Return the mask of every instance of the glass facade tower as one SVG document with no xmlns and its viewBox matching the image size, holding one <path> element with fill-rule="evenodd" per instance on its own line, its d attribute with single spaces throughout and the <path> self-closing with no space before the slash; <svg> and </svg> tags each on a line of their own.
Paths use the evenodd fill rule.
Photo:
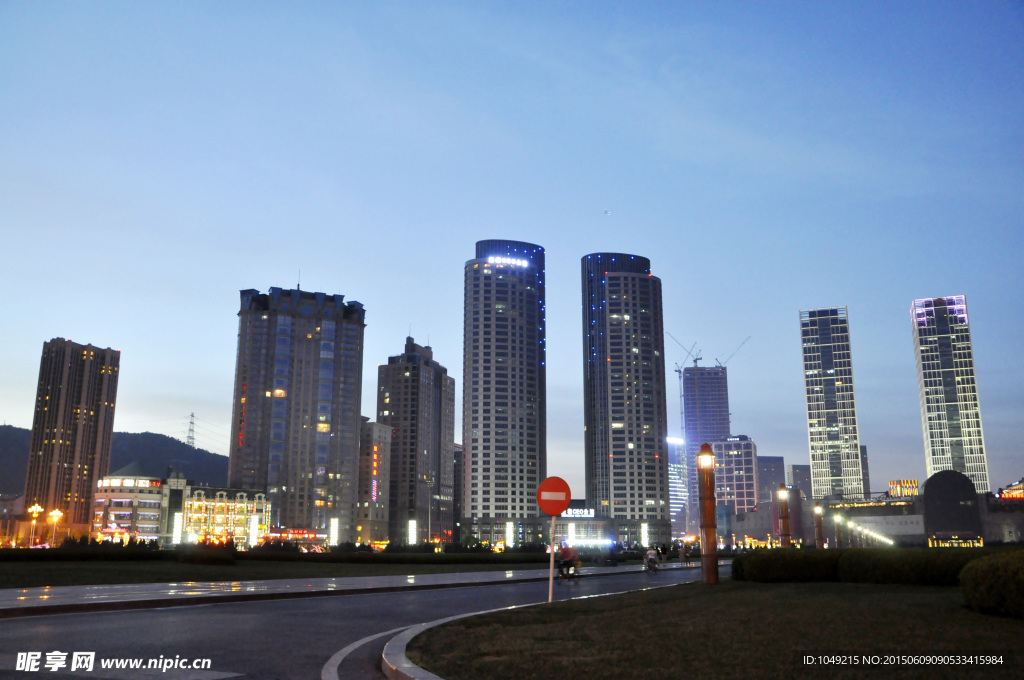
<svg viewBox="0 0 1024 680">
<path fill-rule="evenodd" d="M 670 520 L 668 470 L 667 427 L 661 280 L 651 275 L 649 259 L 623 253 L 596 253 L 582 257 L 582 290 L 584 359 L 585 468 L 587 504 L 601 517 L 662 521 L 662 533 L 668 533 Z"/>
<path fill-rule="evenodd" d="M 814 500 L 832 496 L 847 498 L 863 498 L 865 493 L 855 402 L 849 324 L 847 307 L 841 306 L 800 311 L 812 488 Z"/>
<path fill-rule="evenodd" d="M 695 359 L 694 366 L 683 368 L 683 423 L 688 479 L 687 533 L 696 533 L 699 528 L 698 487 L 696 458 L 702 444 L 726 440 L 730 435 L 730 419 L 727 370 L 725 366 L 699 367 Z"/>
<path fill-rule="evenodd" d="M 364 322 L 364 309 L 359 302 L 344 302 L 344 296 L 271 288 L 266 295 L 254 290 L 242 290 L 229 464 L 229 485 L 239 488 L 266 489 L 271 506 L 271 526 L 327 533 L 336 526 L 340 542 L 356 542 L 355 515 L 361 423 L 360 413 Z"/>
<path fill-rule="evenodd" d="M 546 475 L 546 382 L 545 261 L 543 248 L 533 244 L 507 240 L 485 240 L 477 243 L 475 258 L 466 262 L 464 271 L 463 433 L 464 455 L 464 514 L 468 518 L 537 517 L 536 488 Z M 475 531 L 471 520 L 469 530 Z"/>
<path fill-rule="evenodd" d="M 911 309 L 912 323 L 927 471 L 928 477 L 943 470 L 956 470 L 970 478 L 979 494 L 990 490 L 971 338 L 965 296 L 955 296 L 914 300 Z"/>
</svg>

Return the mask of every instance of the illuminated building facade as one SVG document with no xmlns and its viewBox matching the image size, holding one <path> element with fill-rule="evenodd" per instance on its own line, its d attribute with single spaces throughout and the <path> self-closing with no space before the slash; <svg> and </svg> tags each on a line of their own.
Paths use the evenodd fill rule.
<svg viewBox="0 0 1024 680">
<path fill-rule="evenodd" d="M 356 517 L 356 544 L 372 544 L 376 547 L 382 547 L 388 542 L 389 532 L 389 513 L 392 428 L 384 424 L 371 422 L 365 417 L 362 424 L 359 465 L 359 492 Z"/>
<path fill-rule="evenodd" d="M 339 295 L 272 288 L 265 295 L 253 290 L 242 290 L 230 450 L 229 484 L 238 488 L 265 489 L 272 513 L 270 523 L 272 527 L 327 533 L 334 524 L 340 542 L 354 542 L 360 426 L 364 313 L 361 303 L 347 302 Z"/>
<path fill-rule="evenodd" d="M 431 348 L 417 345 L 411 337 L 406 337 L 405 353 L 389 358 L 387 364 L 378 366 L 377 421 L 391 427 L 390 460 L 389 537 L 393 543 L 414 545 L 425 541 L 451 543 L 454 526 L 454 436 L 455 380 L 448 376 L 446 368 L 434 360 Z"/>
<path fill-rule="evenodd" d="M 656 541 L 667 542 L 671 537 L 664 354 L 661 280 L 651 274 L 650 259 L 624 253 L 594 253 L 581 258 L 584 356 L 584 414 L 586 501 L 603 518 L 646 520 L 658 528 Z"/>
<path fill-rule="evenodd" d="M 669 503 L 673 537 L 678 537 L 686 534 L 686 518 L 689 495 L 688 475 L 685 452 L 684 439 L 675 437 L 667 437 L 669 456 Z"/>
<path fill-rule="evenodd" d="M 731 435 L 728 390 L 728 374 L 725 366 L 699 367 L 695 359 L 694 366 L 683 368 L 683 424 L 688 472 L 688 492 L 687 533 L 696 533 L 699 529 L 698 488 L 696 458 L 702 444 L 725 440 Z"/>
<path fill-rule="evenodd" d="M 864 498 L 865 491 L 855 403 L 848 310 L 845 306 L 800 310 L 801 331 L 813 500 L 836 496 L 846 498 Z"/>
<path fill-rule="evenodd" d="M 912 324 L 927 472 L 929 477 L 940 471 L 955 470 L 969 477 L 980 494 L 990 490 L 969 321 L 965 296 L 957 296 L 914 300 L 911 309 Z"/>
<path fill-rule="evenodd" d="M 271 511 L 267 495 L 262 492 L 242 489 L 194 487 L 184 502 L 181 542 L 208 542 L 224 544 L 232 541 L 236 546 L 254 547 L 269 533 L 268 521 Z"/>
<path fill-rule="evenodd" d="M 38 504 L 47 514 L 56 508 L 63 513 L 62 523 L 87 533 L 93 520 L 91 503 L 95 484 L 109 469 L 120 355 L 120 351 L 79 344 L 60 337 L 44 343 L 42 354 L 26 475 L 24 504 L 26 508 Z"/>
<path fill-rule="evenodd" d="M 729 436 L 726 440 L 710 442 L 715 459 L 715 490 L 716 504 L 728 506 L 733 513 L 754 511 L 757 504 L 758 484 L 757 447 L 746 435 Z"/>
<path fill-rule="evenodd" d="M 161 479 L 135 475 L 130 466 L 98 480 L 94 494 L 92 530 L 92 537 L 100 541 L 126 542 L 131 539 L 138 541 L 160 540 L 164 531 L 165 519 L 161 509 L 163 488 Z"/>
<path fill-rule="evenodd" d="M 466 262 L 464 270 L 463 441 L 465 451 L 464 512 L 470 525 L 463 530 L 479 536 L 476 519 L 538 516 L 536 497 L 537 486 L 546 475 L 546 345 L 544 249 L 537 245 L 509 240 L 487 240 L 476 243 L 475 258 Z"/>
</svg>

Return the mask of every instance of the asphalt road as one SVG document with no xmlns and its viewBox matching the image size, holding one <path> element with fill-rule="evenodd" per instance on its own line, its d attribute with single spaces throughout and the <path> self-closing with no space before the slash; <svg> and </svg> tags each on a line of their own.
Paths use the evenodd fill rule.
<svg viewBox="0 0 1024 680">
<path fill-rule="evenodd" d="M 430 590 L 216 604 L 130 611 L 71 614 L 0 620 L 0 678 L 59 677 L 136 680 L 143 678 L 214 680 L 221 678 L 273 680 L 332 678 L 347 680 L 384 677 L 379 669 L 382 646 L 401 628 L 458 614 L 547 601 L 547 582 L 536 582 Z M 556 600 L 700 580 L 700 569 L 669 569 L 653 575 L 641 573 L 590 577 L 554 587 Z M 102 669 L 103 660 L 120 659 L 158 659 L 164 666 L 179 660 L 210 659 L 208 670 Z M 16 671 L 18 652 L 40 652 L 38 672 Z M 71 670 L 73 652 L 95 652 L 93 671 Z M 45 665 L 48 652 L 66 652 L 66 666 L 51 672 Z M 389 631 L 396 631 L 364 643 L 367 638 Z M 341 659 L 341 651 L 351 646 L 350 652 Z"/>
</svg>

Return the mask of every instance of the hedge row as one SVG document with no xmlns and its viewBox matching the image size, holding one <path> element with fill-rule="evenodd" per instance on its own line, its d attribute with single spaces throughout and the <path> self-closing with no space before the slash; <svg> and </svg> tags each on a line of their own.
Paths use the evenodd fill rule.
<svg viewBox="0 0 1024 680">
<path fill-rule="evenodd" d="M 808 550 L 788 549 L 757 550 L 735 557 L 732 566 L 733 579 L 763 582 L 831 581 L 946 586 L 956 586 L 959 582 L 959 574 L 968 563 L 993 553 L 993 549 L 979 548 L 947 549 L 910 548 L 900 549 L 881 548 L 875 549 Z"/>
<path fill-rule="evenodd" d="M 984 613 L 1020 618 L 1024 618 L 1024 549 L 1013 552 L 993 555 L 972 561 L 964 567 L 960 574 L 960 581 L 967 605 L 976 611 Z"/>
</svg>

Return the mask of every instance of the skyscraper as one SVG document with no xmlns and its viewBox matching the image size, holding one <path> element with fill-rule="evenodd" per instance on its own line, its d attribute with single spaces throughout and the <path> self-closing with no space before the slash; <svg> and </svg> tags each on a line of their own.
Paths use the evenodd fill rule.
<svg viewBox="0 0 1024 680">
<path fill-rule="evenodd" d="M 715 490 L 716 504 L 729 506 L 733 514 L 752 511 L 756 509 L 758 493 L 758 480 L 757 449 L 756 444 L 743 434 L 710 443 L 715 459 Z"/>
<path fill-rule="evenodd" d="M 841 307 L 801 310 L 801 330 L 813 498 L 820 499 L 833 495 L 848 498 L 862 498 L 865 492 L 855 404 L 850 335 L 847 308 Z"/>
<path fill-rule="evenodd" d="M 670 531 L 666 402 L 661 281 L 652 275 L 648 258 L 620 253 L 595 253 L 582 257 L 584 368 L 585 465 L 587 503 L 602 517 L 619 519 L 658 520 L 664 523 L 663 532 Z"/>
<path fill-rule="evenodd" d="M 57 508 L 63 513 L 62 521 L 86 532 L 90 530 L 92 518 L 92 498 L 96 482 L 108 472 L 112 440 L 120 351 L 79 344 L 60 337 L 44 343 L 41 361 L 26 477 L 24 508 L 39 504 L 46 514 Z"/>
<path fill-rule="evenodd" d="M 669 452 L 669 502 L 673 536 L 677 537 L 686 534 L 687 509 L 689 498 L 689 489 L 687 463 L 685 455 L 685 443 L 682 438 L 674 437 L 667 437 Z"/>
<path fill-rule="evenodd" d="M 390 539 L 393 543 L 414 545 L 426 541 L 451 542 L 453 533 L 454 469 L 454 428 L 455 380 L 447 375 L 447 369 L 434 360 L 431 348 L 417 345 L 411 337 L 406 337 L 405 353 L 390 357 L 387 364 L 378 366 L 377 418 L 380 423 L 390 426 L 393 432 L 391 443 Z"/>
<path fill-rule="evenodd" d="M 965 296 L 957 296 L 913 300 L 911 311 L 923 433 L 928 477 L 945 470 L 956 470 L 970 478 L 979 494 L 990 491 L 969 321 Z"/>
<path fill-rule="evenodd" d="M 463 436 L 465 451 L 465 513 L 469 518 L 536 517 L 536 489 L 546 474 L 546 346 L 544 250 L 537 245 L 509 240 L 486 240 L 476 243 L 476 257 L 466 262 L 464 270 Z"/>
<path fill-rule="evenodd" d="M 731 435 L 727 370 L 725 366 L 699 367 L 695 359 L 694 366 L 683 368 L 683 423 L 689 487 L 687 531 L 694 534 L 699 527 L 697 471 L 696 458 L 702 444 L 725 440 Z"/>
<path fill-rule="evenodd" d="M 759 456 L 757 457 L 758 477 L 758 491 L 757 500 L 759 504 L 767 505 L 772 503 L 776 492 L 781 484 L 785 483 L 785 469 L 784 458 L 780 456 Z"/>
<path fill-rule="evenodd" d="M 251 489 L 266 489 L 271 506 L 271 526 L 305 530 L 336 534 L 341 542 L 354 542 L 358 465 L 361 419 L 360 410 L 364 321 L 364 310 L 360 302 L 344 302 L 344 296 L 271 288 L 266 295 L 252 289 L 240 291 L 241 300 L 229 467 L 230 486 Z"/>
<path fill-rule="evenodd" d="M 377 547 L 389 542 L 390 466 L 392 435 L 392 428 L 384 424 L 373 422 L 363 416 L 361 428 L 358 493 L 356 515 L 356 542 L 360 544 L 371 544 Z"/>
</svg>

